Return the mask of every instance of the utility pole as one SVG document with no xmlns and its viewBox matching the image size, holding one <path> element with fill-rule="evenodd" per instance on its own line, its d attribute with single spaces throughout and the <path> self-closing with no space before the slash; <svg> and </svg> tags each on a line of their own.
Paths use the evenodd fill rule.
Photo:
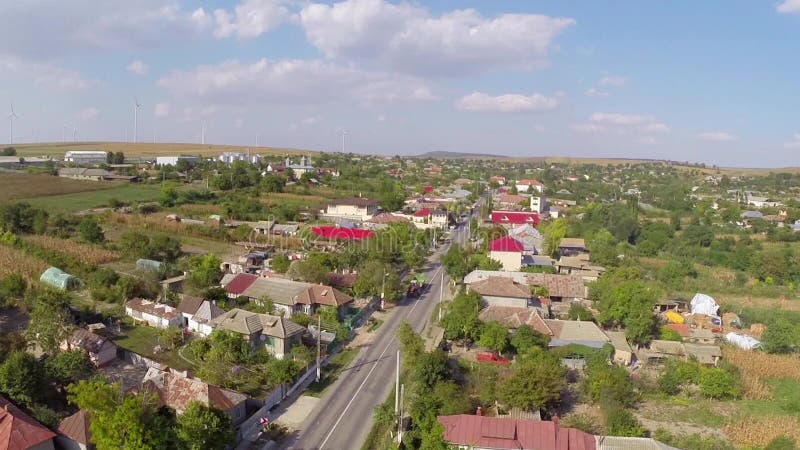
<svg viewBox="0 0 800 450">
<path fill-rule="evenodd" d="M 381 310 L 385 310 L 385 289 L 386 271 L 384 267 L 384 269 L 382 282 L 381 297 Z"/>
<path fill-rule="evenodd" d="M 441 276 L 441 280 L 440 293 L 438 309 L 438 320 L 441 321 L 442 319 L 442 307 L 444 284 L 444 271 L 442 271 Z"/>
<path fill-rule="evenodd" d="M 319 382 L 321 377 L 320 357 L 321 353 L 321 317 L 318 313 L 318 330 L 317 345 L 316 368 L 316 381 Z"/>
<path fill-rule="evenodd" d="M 397 442 L 399 446 L 402 442 L 402 424 L 403 420 L 402 401 L 404 394 L 404 385 L 402 385 L 401 388 L 400 400 L 398 420 L 398 431 L 397 436 L 398 440 Z"/>
<path fill-rule="evenodd" d="M 400 376 L 400 351 L 398 348 L 396 355 L 396 375 L 395 398 L 395 414 L 399 416 L 400 412 L 400 382 L 399 384 Z"/>
</svg>

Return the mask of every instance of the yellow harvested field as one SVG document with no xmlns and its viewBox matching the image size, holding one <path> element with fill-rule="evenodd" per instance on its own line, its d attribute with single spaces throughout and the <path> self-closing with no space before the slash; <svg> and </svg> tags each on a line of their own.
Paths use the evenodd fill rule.
<svg viewBox="0 0 800 450">
<path fill-rule="evenodd" d="M 22 238 L 27 242 L 50 251 L 67 255 L 87 264 L 94 265 L 103 264 L 115 261 L 119 259 L 119 255 L 112 251 L 95 246 L 50 236 L 38 235 L 33 235 Z"/>
<path fill-rule="evenodd" d="M 0 176 L 0 202 L 46 196 L 76 193 L 106 189 L 117 185 L 108 184 L 91 181 L 81 181 L 57 177 L 45 174 L 31 174 L 8 172 L 2 172 Z"/>
<path fill-rule="evenodd" d="M 790 379 L 800 382 L 800 355 L 773 355 L 761 352 L 749 351 L 727 347 L 723 351 L 723 358 L 739 368 L 746 397 L 752 399 L 766 399 L 771 397 L 770 389 L 764 382 L 770 379 Z"/>
<path fill-rule="evenodd" d="M 723 431 L 726 437 L 738 448 L 764 448 L 775 438 L 781 436 L 786 436 L 792 438 L 797 442 L 800 442 L 800 419 L 794 416 L 783 415 L 785 416 L 773 416 L 761 418 L 755 418 L 749 417 L 743 420 L 729 424 L 725 427 Z"/>
<path fill-rule="evenodd" d="M 29 255 L 23 251 L 10 247 L 4 245 L 0 245 L 0 277 L 4 277 L 13 274 L 19 274 L 23 276 L 31 282 L 37 281 L 41 275 L 49 266 L 47 263 L 40 259 Z"/>
<path fill-rule="evenodd" d="M 182 143 L 156 143 L 92 142 L 79 142 L 77 143 L 46 143 L 13 145 L 17 150 L 18 155 L 25 157 L 40 156 L 63 157 L 65 152 L 70 150 L 83 151 L 99 151 L 122 152 L 128 157 L 148 157 L 178 155 L 217 155 L 223 152 L 249 152 L 253 154 L 270 155 L 294 155 L 305 154 L 312 155 L 318 152 L 308 150 L 266 147 L 256 147 L 220 145 L 209 145 Z"/>
</svg>

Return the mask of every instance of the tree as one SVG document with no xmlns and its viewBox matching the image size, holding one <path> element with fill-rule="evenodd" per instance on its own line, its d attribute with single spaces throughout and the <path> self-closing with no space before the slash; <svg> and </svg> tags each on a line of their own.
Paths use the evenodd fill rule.
<svg viewBox="0 0 800 450">
<path fill-rule="evenodd" d="M 593 319 L 593 315 L 589 309 L 582 305 L 578 303 L 571 303 L 568 311 L 569 319 L 572 320 L 589 321 Z"/>
<path fill-rule="evenodd" d="M 400 345 L 400 349 L 406 368 L 415 367 L 417 358 L 425 351 L 425 344 L 423 338 L 413 331 L 413 329 L 407 321 L 403 321 L 401 325 L 397 328 L 397 337 Z"/>
<path fill-rule="evenodd" d="M 278 175 L 273 174 L 269 174 L 261 179 L 260 184 L 261 188 L 264 192 L 271 193 L 277 193 L 282 192 L 284 188 L 286 183 L 286 179 Z"/>
<path fill-rule="evenodd" d="M 632 413 L 618 405 L 615 405 L 604 408 L 606 430 L 606 434 L 610 436 L 642 437 L 646 436 L 646 431 L 639 421 L 634 417 Z"/>
<path fill-rule="evenodd" d="M 34 356 L 24 351 L 17 351 L 12 353 L 0 366 L 0 390 L 14 401 L 30 407 L 41 398 L 42 390 L 44 383 L 44 375 L 38 362 Z"/>
<path fill-rule="evenodd" d="M 499 389 L 500 398 L 506 405 L 532 411 L 556 406 L 560 402 L 561 392 L 565 387 L 565 370 L 557 356 L 541 351 L 536 351 L 521 358 L 513 367 L 512 375 L 501 382 Z"/>
<path fill-rule="evenodd" d="M 435 350 L 431 352 L 422 353 L 417 359 L 414 369 L 414 376 L 416 381 L 424 388 L 430 390 L 439 382 L 446 380 L 448 376 L 447 355 L 440 350 Z"/>
<path fill-rule="evenodd" d="M 78 226 L 78 231 L 82 240 L 89 243 L 102 243 L 105 239 L 105 237 L 102 229 L 94 216 L 86 216 L 80 223 Z"/>
<path fill-rule="evenodd" d="M 187 450 L 222 450 L 234 444 L 234 436 L 231 426 L 231 419 L 227 414 L 216 408 L 206 406 L 196 401 L 191 401 L 185 411 L 177 419 L 176 435 Z"/>
<path fill-rule="evenodd" d="M 27 338 L 31 341 L 37 343 L 44 353 L 52 355 L 58 352 L 60 344 L 68 337 L 72 329 L 72 319 L 68 312 L 69 300 L 68 293 L 47 289 L 33 294 L 33 305 L 30 315 L 30 320 L 28 328 L 25 333 Z"/>
<path fill-rule="evenodd" d="M 394 407 L 391 403 L 385 402 L 374 408 L 374 420 L 376 425 L 383 428 L 388 428 L 395 422 L 396 418 Z"/>
<path fill-rule="evenodd" d="M 45 363 L 45 369 L 49 379 L 56 381 L 60 385 L 64 386 L 82 379 L 85 379 L 95 373 L 95 367 L 88 355 L 83 349 L 73 349 L 72 350 L 58 353 L 52 356 L 48 357 Z"/>
<path fill-rule="evenodd" d="M 771 321 L 768 325 L 762 337 L 762 349 L 769 353 L 777 354 L 790 353 L 798 346 L 798 330 L 784 317 L 778 317 Z"/>
<path fill-rule="evenodd" d="M 441 325 L 444 329 L 446 338 L 451 339 L 459 339 L 473 341 L 477 340 L 480 336 L 481 323 L 478 318 L 481 300 L 480 295 L 474 292 L 468 293 L 459 293 L 452 301 L 448 307 L 446 313 L 442 319 Z"/>
<path fill-rule="evenodd" d="M 267 371 L 270 381 L 276 385 L 284 383 L 291 383 L 296 379 L 299 374 L 299 369 L 293 360 L 287 358 L 283 359 L 271 358 L 267 365 Z"/>
<path fill-rule="evenodd" d="M 486 324 L 482 327 L 480 338 L 478 341 L 478 345 L 488 348 L 497 353 L 501 353 L 509 346 L 509 341 L 508 330 L 497 322 L 492 321 Z"/>
<path fill-rule="evenodd" d="M 274 271 L 278 273 L 286 273 L 290 266 L 291 262 L 287 256 L 282 254 L 278 254 L 273 256 L 270 262 L 270 268 Z"/>
<path fill-rule="evenodd" d="M 546 349 L 549 341 L 548 337 L 538 332 L 528 325 L 521 325 L 515 332 L 511 338 L 510 342 L 518 354 L 525 353 L 535 348 Z"/>
<path fill-rule="evenodd" d="M 204 255 L 193 255 L 188 261 L 189 275 L 188 279 L 191 284 L 198 288 L 203 288 L 210 287 L 217 284 L 221 277 L 221 271 L 220 267 L 222 263 L 221 259 L 212 253 L 208 253 Z"/>
<path fill-rule="evenodd" d="M 632 382 L 631 384 L 629 374 L 625 368 L 618 366 L 609 366 L 607 355 L 595 354 L 588 358 L 587 371 L 587 376 L 585 380 L 585 388 L 591 399 L 595 402 L 599 403 L 605 401 L 610 401 L 625 406 L 631 405 L 635 402 L 637 397 Z"/>
<path fill-rule="evenodd" d="M 736 377 L 730 372 L 722 368 L 708 368 L 701 371 L 698 382 L 702 394 L 707 397 L 715 399 L 719 399 L 734 398 L 738 396 L 738 389 Z"/>
<path fill-rule="evenodd" d="M 16 156 L 17 153 L 15 148 L 13 147 L 7 147 L 0 151 L 0 156 Z"/>
</svg>

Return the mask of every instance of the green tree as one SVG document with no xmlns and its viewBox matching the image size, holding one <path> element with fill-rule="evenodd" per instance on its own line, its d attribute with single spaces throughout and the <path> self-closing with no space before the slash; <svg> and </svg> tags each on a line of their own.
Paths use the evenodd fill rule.
<svg viewBox="0 0 800 450">
<path fill-rule="evenodd" d="M 198 288 L 204 288 L 213 286 L 219 283 L 221 276 L 221 271 L 220 267 L 222 263 L 221 259 L 212 253 L 208 253 L 204 255 L 195 255 L 189 258 L 188 262 L 189 274 L 188 281 L 194 286 Z"/>
<path fill-rule="evenodd" d="M 425 344 L 423 338 L 413 331 L 413 329 L 407 321 L 403 321 L 399 327 L 398 326 L 397 336 L 400 346 L 401 353 L 406 367 L 415 367 L 417 358 L 425 351 Z"/>
<path fill-rule="evenodd" d="M 561 392 L 565 387 L 565 370 L 558 358 L 551 354 L 543 351 L 537 351 L 521 358 L 514 366 L 510 377 L 502 381 L 499 387 L 500 399 L 507 405 L 527 410 L 537 410 L 555 406 L 560 402 Z"/>
<path fill-rule="evenodd" d="M 186 450 L 222 450 L 234 444 L 234 434 L 231 428 L 231 419 L 227 414 L 216 408 L 206 406 L 196 401 L 191 401 L 186 409 L 177 419 L 176 435 Z"/>
<path fill-rule="evenodd" d="M 29 325 L 25 333 L 26 337 L 31 341 L 39 345 L 43 352 L 52 355 L 58 352 L 60 344 L 68 337 L 72 329 L 72 319 L 68 312 L 69 300 L 68 293 L 47 289 L 31 294 L 34 298 L 32 301 L 33 305 L 30 315 Z"/>
<path fill-rule="evenodd" d="M 587 376 L 584 380 L 586 391 L 594 402 L 599 403 L 603 401 L 610 401 L 625 406 L 630 406 L 636 401 L 637 395 L 631 382 L 629 374 L 625 368 L 618 366 L 609 366 L 607 356 L 598 354 L 588 358 L 587 371 Z"/>
<path fill-rule="evenodd" d="M 60 385 L 64 386 L 82 379 L 86 379 L 95 373 L 95 367 L 88 355 L 84 350 L 78 349 L 74 349 L 69 351 L 61 352 L 47 358 L 45 365 L 45 369 L 48 379 L 56 381 Z"/>
<path fill-rule="evenodd" d="M 510 343 L 517 353 L 520 354 L 527 352 L 535 348 L 546 349 L 549 342 L 549 338 L 535 330 L 530 325 L 523 325 L 518 327 L 511 338 Z"/>
<path fill-rule="evenodd" d="M 30 407 L 42 397 L 42 389 L 44 385 L 44 374 L 40 365 L 34 356 L 24 351 L 17 351 L 10 354 L 8 358 L 0 365 L 0 390 L 7 395 L 10 399 L 14 401 Z"/>
<path fill-rule="evenodd" d="M 278 273 L 286 273 L 290 266 L 291 262 L 287 256 L 282 254 L 275 254 L 270 261 L 270 268 L 274 271 Z"/>
<path fill-rule="evenodd" d="M 509 345 L 509 334 L 507 329 L 495 321 L 485 324 L 482 328 L 480 337 L 477 344 L 492 350 L 497 353 L 500 353 L 507 349 Z"/>
<path fill-rule="evenodd" d="M 589 309 L 582 305 L 578 303 L 571 303 L 568 311 L 569 319 L 572 320 L 589 321 L 593 319 L 593 315 Z"/>
<path fill-rule="evenodd" d="M 448 379 L 447 355 L 440 350 L 434 350 L 436 351 L 423 353 L 418 356 L 414 369 L 414 379 L 424 388 L 428 390 L 432 390 L 436 383 Z"/>
<path fill-rule="evenodd" d="M 739 393 L 737 379 L 731 372 L 722 368 L 708 368 L 701 371 L 698 381 L 701 392 L 704 396 L 715 399 L 719 399 L 736 398 Z"/>
<path fill-rule="evenodd" d="M 446 313 L 443 317 L 441 323 L 447 339 L 457 339 L 475 341 L 480 337 L 481 323 L 478 318 L 481 300 L 480 295 L 474 292 L 468 293 L 459 293 L 452 301 L 448 307 Z"/>
<path fill-rule="evenodd" d="M 105 239 L 105 237 L 102 229 L 94 216 L 86 216 L 80 223 L 78 226 L 78 231 L 82 240 L 89 243 L 102 243 Z"/>
<path fill-rule="evenodd" d="M 790 353 L 796 349 L 800 338 L 797 328 L 792 325 L 785 317 L 777 317 L 769 323 L 762 337 L 762 349 L 769 353 L 777 354 Z"/>
<path fill-rule="evenodd" d="M 631 412 L 617 405 L 609 407 L 606 407 L 604 412 L 606 428 L 606 434 L 610 436 L 641 437 L 646 436 L 646 431 L 642 425 Z"/>
</svg>

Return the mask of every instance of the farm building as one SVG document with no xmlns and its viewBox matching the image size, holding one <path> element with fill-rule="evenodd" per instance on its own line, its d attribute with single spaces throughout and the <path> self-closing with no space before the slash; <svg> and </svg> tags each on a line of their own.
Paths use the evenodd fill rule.
<svg viewBox="0 0 800 450">
<path fill-rule="evenodd" d="M 165 268 L 164 263 L 158 261 L 146 259 L 138 259 L 136 262 L 136 269 L 140 271 L 147 272 L 162 272 Z"/>
<path fill-rule="evenodd" d="M 68 290 L 78 288 L 82 282 L 75 276 L 62 271 L 62 270 L 55 267 L 49 267 L 41 276 L 39 281 L 52 287 L 63 290 Z"/>
</svg>

